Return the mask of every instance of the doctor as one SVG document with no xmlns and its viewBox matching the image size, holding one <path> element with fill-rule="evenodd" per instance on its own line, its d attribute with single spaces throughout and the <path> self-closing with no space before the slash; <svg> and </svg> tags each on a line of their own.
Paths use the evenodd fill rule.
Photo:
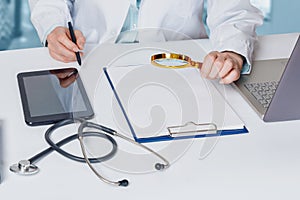
<svg viewBox="0 0 300 200">
<path fill-rule="evenodd" d="M 204 0 L 50 0 L 29 0 L 31 11 L 31 19 L 43 44 L 47 45 L 51 56 L 59 61 L 68 62 L 77 61 L 74 53 L 84 48 L 85 43 L 102 43 L 109 42 L 113 43 L 159 41 L 207 38 L 208 34 L 205 29 L 202 19 L 202 15 Z M 209 53 L 204 59 L 203 64 L 200 68 L 201 75 L 210 79 L 220 78 L 220 83 L 228 84 L 236 80 L 240 77 L 240 73 L 250 73 L 250 67 L 254 43 L 256 39 L 256 26 L 262 24 L 262 17 L 261 12 L 250 4 L 249 0 L 207 0 L 207 22 L 210 32 L 209 37 L 213 44 L 214 51 Z M 77 40 L 77 45 L 71 42 L 67 24 L 70 19 L 73 23 Z"/>
</svg>

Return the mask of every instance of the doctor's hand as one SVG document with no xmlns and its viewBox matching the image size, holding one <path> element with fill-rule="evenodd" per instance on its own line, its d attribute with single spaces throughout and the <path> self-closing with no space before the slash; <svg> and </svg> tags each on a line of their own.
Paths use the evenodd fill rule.
<svg viewBox="0 0 300 200">
<path fill-rule="evenodd" d="M 200 70 L 202 76 L 209 79 L 213 79 L 220 78 L 220 83 L 223 84 L 229 84 L 239 79 L 241 70 L 243 65 L 243 57 L 240 55 L 236 53 L 228 51 L 222 52 L 221 52 L 214 51 L 209 53 L 209 54 L 205 56 L 202 66 Z"/>
<path fill-rule="evenodd" d="M 76 44 L 72 42 L 71 37 L 69 31 L 69 29 L 65 27 L 56 27 L 47 37 L 48 47 L 50 55 L 55 59 L 59 61 L 66 62 L 71 62 L 76 61 L 76 57 L 75 52 L 77 52 L 81 50 L 83 50 L 85 43 L 85 38 L 82 33 L 81 31 L 77 30 L 74 31 L 75 37 L 76 37 L 77 45 Z M 82 52 L 80 52 L 80 53 L 82 57 Z"/>
</svg>

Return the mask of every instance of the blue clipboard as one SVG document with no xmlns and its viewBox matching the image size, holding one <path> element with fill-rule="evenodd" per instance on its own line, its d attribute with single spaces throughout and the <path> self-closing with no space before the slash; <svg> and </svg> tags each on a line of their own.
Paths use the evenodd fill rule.
<svg viewBox="0 0 300 200">
<path fill-rule="evenodd" d="M 169 133 L 165 135 L 154 136 L 148 137 L 138 137 L 131 122 L 119 96 L 112 79 L 108 71 L 108 68 L 104 67 L 103 70 L 106 77 L 113 92 L 113 94 L 120 108 L 132 135 L 136 142 L 143 143 L 147 143 L 163 141 L 180 140 L 184 139 L 201 138 L 212 137 L 232 135 L 244 134 L 249 133 L 248 129 L 244 126 L 240 127 L 242 128 L 234 129 L 218 130 L 217 126 L 213 123 L 202 123 L 204 124 L 195 123 L 191 121 L 184 124 L 179 124 L 181 125 L 167 127 Z"/>
</svg>

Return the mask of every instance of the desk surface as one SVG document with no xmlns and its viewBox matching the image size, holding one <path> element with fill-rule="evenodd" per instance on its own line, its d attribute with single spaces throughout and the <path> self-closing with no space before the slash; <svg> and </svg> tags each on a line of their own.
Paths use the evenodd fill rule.
<svg viewBox="0 0 300 200">
<path fill-rule="evenodd" d="M 37 164 L 42 169 L 38 175 L 25 177 L 16 175 L 8 171 L 9 165 L 23 159 L 28 158 L 47 147 L 43 134 L 46 127 L 28 127 L 24 123 L 16 76 L 21 71 L 55 68 L 73 64 L 62 64 L 51 59 L 46 48 L 31 49 L 0 52 L 0 57 L 2 69 L 0 75 L 1 98 L 0 102 L 0 124 L 2 124 L 2 132 L 0 129 L 0 162 L 3 166 L 1 170 L 3 180 L 0 186 L 0 199 L 18 199 L 22 198 L 29 199 L 87 199 L 91 198 L 128 199 L 184 199 L 296 199 L 300 198 L 299 186 L 300 182 L 300 136 L 299 132 L 300 126 L 300 121 L 273 123 L 268 124 L 263 122 L 235 90 L 232 86 L 225 86 L 226 98 L 244 122 L 249 130 L 249 134 L 222 137 L 218 138 L 218 142 L 206 157 L 200 159 L 200 152 L 203 147 L 203 140 L 195 140 L 185 153 L 165 172 L 155 173 L 146 173 L 138 174 L 117 172 L 105 169 L 105 176 L 117 180 L 127 177 L 131 182 L 129 188 L 118 188 L 107 185 L 96 178 L 86 165 L 69 160 L 55 153 L 50 155 Z M 297 34 L 261 36 L 255 54 L 255 59 L 263 59 L 288 57 L 296 41 Z M 200 40 L 195 42 L 207 51 L 209 50 L 209 40 Z M 166 45 L 181 46 L 188 45 L 188 41 L 167 43 L 161 43 L 161 48 Z M 105 51 L 110 48 L 108 44 Z M 113 46 L 119 49 L 125 48 Z"/>
</svg>

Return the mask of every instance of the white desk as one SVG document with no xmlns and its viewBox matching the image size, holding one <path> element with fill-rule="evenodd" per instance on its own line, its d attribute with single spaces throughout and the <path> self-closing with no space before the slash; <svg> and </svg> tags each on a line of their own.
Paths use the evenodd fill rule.
<svg viewBox="0 0 300 200">
<path fill-rule="evenodd" d="M 267 124 L 262 121 L 235 90 L 230 86 L 226 86 L 226 98 L 244 121 L 250 133 L 240 135 L 221 137 L 209 155 L 203 159 L 199 159 L 200 147 L 204 140 L 195 140 L 187 152 L 166 171 L 161 173 L 131 174 L 109 171 L 103 175 L 116 180 L 127 178 L 131 181 L 129 188 L 113 187 L 105 184 L 96 178 L 86 165 L 69 160 L 55 153 L 40 161 L 38 165 L 41 169 L 39 174 L 27 177 L 18 176 L 8 171 L 9 165 L 22 159 L 29 158 L 41 150 L 47 147 L 43 134 L 46 127 L 28 127 L 24 123 L 16 77 L 17 73 L 23 71 L 54 68 L 67 65 L 62 64 L 51 59 L 48 54 L 48 50 L 44 48 L 0 52 L 1 69 L 0 78 L 1 97 L 0 104 L 0 119 L 3 125 L 0 145 L 3 150 L 3 167 L 2 171 L 3 181 L 0 185 L 0 199 L 41 199 L 45 200 L 62 199 L 90 199 L 95 198 L 102 199 L 106 198 L 113 199 L 245 199 L 300 199 L 300 186 L 300 121 Z M 257 59 L 288 57 L 296 40 L 297 34 L 265 36 L 261 38 L 255 54 Z M 205 49 L 209 50 L 209 42 L 205 40 L 195 41 Z M 176 42 L 167 44 L 158 44 L 163 47 L 166 45 L 183 46 L 189 42 Z M 105 63 L 111 58 L 107 56 L 100 60 Z M 121 51 L 123 47 L 113 47 Z"/>
</svg>

